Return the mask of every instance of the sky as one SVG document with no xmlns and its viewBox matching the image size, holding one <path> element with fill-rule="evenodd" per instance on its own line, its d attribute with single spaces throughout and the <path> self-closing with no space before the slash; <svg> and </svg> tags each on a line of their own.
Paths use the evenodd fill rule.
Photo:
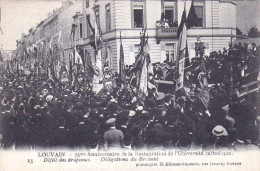
<svg viewBox="0 0 260 171">
<path fill-rule="evenodd" d="M 62 6 L 62 1 L 60 0 L 5 0 L 0 0 L 1 14 L 1 27 L 4 33 L 3 37 L 0 33 L 0 41 L 3 45 L 4 50 L 14 50 L 16 47 L 16 40 L 20 38 L 21 37 L 21 33 L 28 33 L 28 30 L 32 27 L 33 27 L 42 20 L 46 18 L 48 13 L 57 8 L 58 8 Z"/>
<path fill-rule="evenodd" d="M 62 6 L 62 0 L 0 0 L 1 13 L 1 27 L 4 33 L 3 37 L 0 32 L 0 43 L 2 43 L 5 50 L 12 50 L 16 48 L 16 40 L 20 38 L 21 33 L 28 33 L 28 30 L 47 17 L 47 13 Z M 238 28 L 242 30 L 243 33 L 246 33 L 249 28 L 253 25 L 256 25 L 260 31 L 260 22 L 256 19 L 260 19 L 260 0 L 238 0 L 237 11 L 237 24 Z"/>
<path fill-rule="evenodd" d="M 260 31 L 260 0 L 239 0 L 241 1 L 237 1 L 237 26 L 243 33 L 247 33 L 247 32 L 251 26 L 256 26 Z"/>
</svg>

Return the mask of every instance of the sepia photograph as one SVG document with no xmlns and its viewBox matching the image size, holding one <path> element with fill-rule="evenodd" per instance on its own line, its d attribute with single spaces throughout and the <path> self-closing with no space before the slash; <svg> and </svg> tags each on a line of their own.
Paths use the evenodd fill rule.
<svg viewBox="0 0 260 171">
<path fill-rule="evenodd" d="M 260 170 L 260 95 L 259 91 L 260 77 L 260 1 L 256 0 L 0 0 L 0 170 L 89 170 L 94 168 L 98 170 L 241 170 Z M 11 166 L 10 162 L 17 164 Z"/>
</svg>

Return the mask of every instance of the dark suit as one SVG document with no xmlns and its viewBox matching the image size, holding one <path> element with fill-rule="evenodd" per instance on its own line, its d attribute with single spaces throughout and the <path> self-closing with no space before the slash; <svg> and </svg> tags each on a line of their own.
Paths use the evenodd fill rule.
<svg viewBox="0 0 260 171">
<path fill-rule="evenodd" d="M 121 130 L 117 130 L 115 127 L 111 127 L 109 130 L 104 133 L 104 137 L 105 145 L 106 148 L 121 148 L 123 144 L 123 140 L 124 136 L 122 131 Z"/>
</svg>

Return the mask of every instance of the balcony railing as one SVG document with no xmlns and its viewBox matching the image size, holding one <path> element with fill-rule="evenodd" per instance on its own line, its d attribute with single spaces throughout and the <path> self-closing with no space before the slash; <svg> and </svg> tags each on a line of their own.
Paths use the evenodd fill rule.
<svg viewBox="0 0 260 171">
<path fill-rule="evenodd" d="M 175 27 L 168 28 L 162 27 L 157 27 L 157 32 L 156 30 L 157 38 L 164 38 L 177 37 L 177 29 L 179 28 Z"/>
</svg>

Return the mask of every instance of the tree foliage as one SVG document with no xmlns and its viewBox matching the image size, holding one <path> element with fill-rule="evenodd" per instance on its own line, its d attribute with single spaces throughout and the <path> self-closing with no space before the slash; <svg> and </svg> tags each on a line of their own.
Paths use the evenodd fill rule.
<svg viewBox="0 0 260 171">
<path fill-rule="evenodd" d="M 248 30 L 248 37 L 255 38 L 260 37 L 260 32 L 257 27 L 253 26 Z"/>
</svg>

